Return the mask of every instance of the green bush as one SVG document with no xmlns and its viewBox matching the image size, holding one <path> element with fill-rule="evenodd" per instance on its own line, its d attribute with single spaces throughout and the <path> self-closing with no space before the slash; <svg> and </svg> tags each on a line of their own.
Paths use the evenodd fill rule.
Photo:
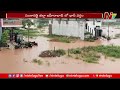
<svg viewBox="0 0 120 90">
<path fill-rule="evenodd" d="M 34 64 L 35 63 L 38 63 L 38 60 L 37 59 L 33 59 Z"/>
<path fill-rule="evenodd" d="M 95 38 L 90 37 L 88 38 L 83 39 L 86 41 L 93 42 L 95 41 Z"/>
<path fill-rule="evenodd" d="M 55 53 L 61 56 L 65 55 L 65 53 L 66 55 L 65 50 L 61 49 L 57 49 L 59 50 L 55 50 Z"/>
<path fill-rule="evenodd" d="M 8 39 L 8 32 L 6 31 L 5 30 L 2 34 L 1 39 L 1 43 L 6 43 Z"/>
<path fill-rule="evenodd" d="M 71 49 L 68 51 L 72 54 L 80 54 L 81 53 L 81 49 L 79 48 L 74 48 L 76 49 Z"/>
<path fill-rule="evenodd" d="M 42 52 L 39 56 L 40 57 L 58 57 L 62 56 L 66 54 L 65 51 L 66 50 L 61 49 L 57 49 L 59 50 L 47 50 Z"/>
<path fill-rule="evenodd" d="M 44 63 L 40 60 L 38 60 L 38 65 L 40 65 Z"/>
</svg>

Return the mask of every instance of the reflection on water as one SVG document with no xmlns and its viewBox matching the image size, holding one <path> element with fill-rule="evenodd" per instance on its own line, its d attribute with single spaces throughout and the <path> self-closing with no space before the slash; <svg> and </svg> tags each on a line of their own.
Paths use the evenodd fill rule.
<svg viewBox="0 0 120 90">
<path fill-rule="evenodd" d="M 13 73 L 17 72 L 22 73 L 28 72 L 26 73 L 46 73 L 44 72 L 53 73 L 63 73 L 67 72 L 70 73 L 75 72 L 77 73 L 82 72 L 86 73 L 109 72 L 120 72 L 120 64 L 119 60 L 113 62 L 109 60 L 104 60 L 104 58 L 103 57 L 100 61 L 100 64 L 92 64 L 86 63 L 80 60 L 76 60 L 71 58 L 66 57 L 54 58 L 43 58 L 42 60 L 44 61 L 43 65 L 38 65 L 34 63 L 30 62 L 33 60 L 31 59 L 37 58 L 40 53 L 41 52 L 45 50 L 52 49 L 55 47 L 56 49 L 61 48 L 65 49 L 72 48 L 88 46 L 92 46 L 99 45 L 104 42 L 105 44 L 105 41 L 101 41 L 99 40 L 95 42 L 89 42 L 79 41 L 79 40 L 75 43 L 69 43 L 53 42 L 49 42 L 47 38 L 43 37 L 39 37 L 35 39 L 31 39 L 31 41 L 36 41 L 38 44 L 39 45 L 32 48 L 25 49 L 9 50 L 4 50 L 0 51 L 0 72 L 3 73 Z M 50 66 L 47 65 L 46 62 L 49 62 L 50 64 Z M 115 40 L 113 41 L 118 43 L 119 40 Z M 24 60 L 28 61 L 26 62 L 22 61 Z"/>
</svg>

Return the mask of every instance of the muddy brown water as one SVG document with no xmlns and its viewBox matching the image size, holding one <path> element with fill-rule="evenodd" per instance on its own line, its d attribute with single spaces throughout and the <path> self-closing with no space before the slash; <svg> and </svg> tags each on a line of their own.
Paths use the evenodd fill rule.
<svg viewBox="0 0 120 90">
<path fill-rule="evenodd" d="M 32 48 L 27 49 L 23 49 L 11 50 L 7 49 L 0 51 L 0 73 L 116 73 L 120 72 L 120 60 L 112 61 L 108 59 L 106 59 L 102 56 L 99 64 L 92 64 L 84 62 L 80 60 L 77 60 L 69 57 L 63 56 L 65 57 L 47 58 L 40 58 L 43 62 L 43 64 L 39 65 L 35 63 L 32 63 L 32 61 L 33 59 L 38 57 L 38 56 L 42 51 L 50 49 L 54 49 L 54 47 L 57 49 L 64 49 L 73 48 L 87 46 L 91 46 L 100 45 L 106 42 L 108 42 L 103 40 L 102 42 L 99 40 L 95 42 L 89 42 L 79 41 L 79 40 L 74 43 L 70 43 L 52 42 L 48 41 L 48 38 L 43 37 L 39 37 L 35 39 L 31 39 L 30 41 L 36 41 L 38 44 L 39 45 Z M 116 42 L 118 42 L 117 39 Z M 48 64 L 49 62 L 49 66 Z"/>
</svg>

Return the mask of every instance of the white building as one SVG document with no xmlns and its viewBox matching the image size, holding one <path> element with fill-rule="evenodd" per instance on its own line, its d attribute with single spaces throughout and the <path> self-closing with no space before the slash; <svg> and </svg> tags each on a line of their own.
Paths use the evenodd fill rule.
<svg viewBox="0 0 120 90">
<path fill-rule="evenodd" d="M 92 20 L 94 19 L 87 21 L 84 19 L 53 19 L 49 21 L 49 28 L 50 34 L 63 35 L 67 36 L 80 37 L 81 40 L 84 40 L 84 34 L 86 31 L 89 32 L 91 32 L 94 36 L 96 31 L 95 30 L 96 26 L 100 27 L 99 29 L 101 29 L 101 26 L 102 22 L 100 20 L 99 22 L 96 20 Z"/>
<path fill-rule="evenodd" d="M 49 31 L 50 34 L 63 35 L 67 36 L 80 37 L 83 41 L 84 39 L 84 35 L 85 37 L 84 33 L 87 32 L 93 33 L 91 34 L 94 36 L 99 37 L 104 36 L 109 37 L 107 36 L 114 38 L 116 34 L 120 34 L 120 26 L 119 28 L 120 23 L 120 19 L 111 20 L 103 19 L 87 19 L 89 20 L 81 19 L 53 19 L 49 21 L 49 29 L 50 33 Z M 109 23 L 109 25 L 103 25 L 103 23 Z M 110 23 L 112 22 L 113 24 Z"/>
</svg>

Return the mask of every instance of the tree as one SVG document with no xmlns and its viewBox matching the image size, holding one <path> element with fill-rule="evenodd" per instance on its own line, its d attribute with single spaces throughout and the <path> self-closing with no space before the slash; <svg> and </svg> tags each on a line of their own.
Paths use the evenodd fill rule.
<svg viewBox="0 0 120 90">
<path fill-rule="evenodd" d="M 1 51 L 1 47 L 6 45 L 8 38 L 8 32 L 6 31 L 5 30 L 2 34 L 0 42 L 0 49 Z"/>
<path fill-rule="evenodd" d="M 6 31 L 5 30 L 2 34 L 1 38 L 1 42 L 4 43 L 6 43 L 8 39 L 8 32 Z"/>
<path fill-rule="evenodd" d="M 35 24 L 29 19 L 24 19 L 22 22 L 24 28 L 26 28 L 27 25 L 28 29 L 27 27 L 28 31 L 28 43 L 29 41 L 29 30 L 32 24 L 33 25 Z"/>
<path fill-rule="evenodd" d="M 45 26 L 49 23 L 49 20 L 47 19 L 41 19 L 43 18 L 39 19 L 36 21 L 38 23 L 37 27 L 40 28 L 44 27 Z"/>
<path fill-rule="evenodd" d="M 29 26 L 27 27 L 30 28 L 32 24 L 33 25 L 35 24 L 29 19 L 25 19 L 23 20 L 22 21 L 23 27 L 26 28 L 25 26 Z"/>
</svg>

